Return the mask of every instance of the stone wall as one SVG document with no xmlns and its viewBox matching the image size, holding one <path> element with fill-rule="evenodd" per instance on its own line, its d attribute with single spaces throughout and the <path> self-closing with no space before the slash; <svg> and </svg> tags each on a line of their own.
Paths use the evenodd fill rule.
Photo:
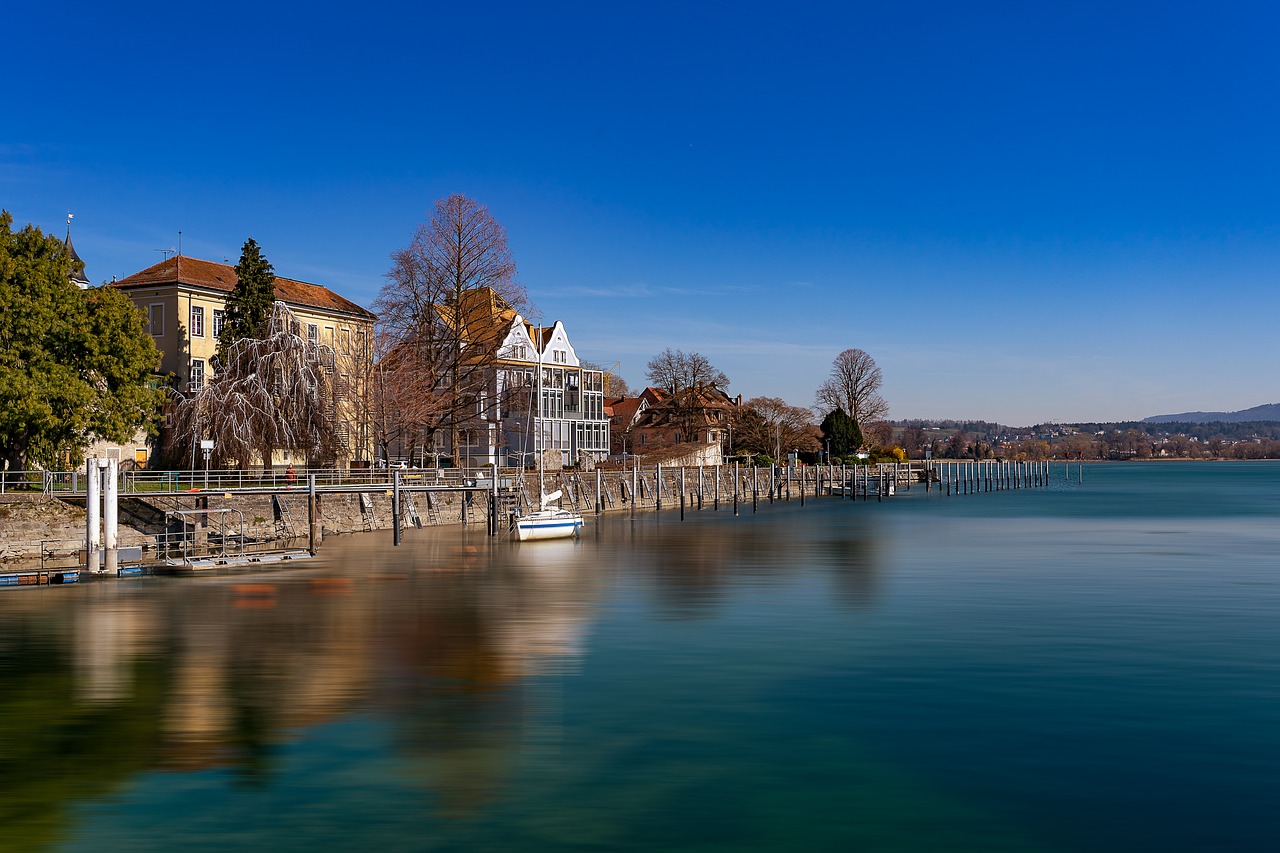
<svg viewBox="0 0 1280 853">
<path fill-rule="evenodd" d="M 40 564 L 42 550 L 52 556 L 63 556 L 84 550 L 86 542 L 86 523 L 84 509 L 41 494 L 10 493 L 0 497 L 0 564 Z M 148 542 L 146 534 L 122 523 L 119 528 L 119 544 L 123 546 L 137 546 Z"/>
<path fill-rule="evenodd" d="M 307 490 L 300 487 L 279 492 L 280 524 L 270 495 L 251 495 L 208 492 L 161 498 L 121 494 L 119 545 L 153 545 L 163 532 L 165 511 L 209 509 L 208 530 L 217 533 L 225 517 L 228 532 L 238 532 L 242 515 L 247 536 L 260 541 L 292 537 L 293 544 L 306 541 L 308 534 Z M 561 505 L 592 515 L 599 502 L 602 513 L 654 510 L 678 510 L 683 486 L 686 506 L 696 506 L 700 487 L 705 506 L 714 504 L 718 474 L 720 504 L 731 505 L 734 491 L 732 468 L 662 468 L 660 500 L 657 469 L 649 466 L 639 473 L 629 470 L 548 472 L 545 477 L 546 492 L 562 491 Z M 0 561 L 39 564 L 42 547 L 73 555 L 84 548 L 85 514 L 81 505 L 39 495 L 8 495 L 0 505 Z M 367 493 L 364 507 L 358 493 L 319 493 L 319 514 L 324 537 L 392 529 L 392 497 L 386 490 Z M 489 494 L 482 492 L 442 491 L 416 491 L 402 490 L 404 527 L 413 525 L 408 508 L 411 501 L 423 527 L 462 524 L 464 503 L 468 523 L 486 526 Z M 770 488 L 770 469 L 741 469 L 737 488 L 741 501 L 750 502 L 753 487 L 763 498 Z M 510 476 L 517 505 L 524 510 L 537 504 L 539 483 L 536 473 Z M 805 493 L 814 494 L 815 474 L 806 473 Z M 791 497 L 799 497 L 800 481 L 794 478 L 790 484 Z M 216 512 L 223 509 L 236 510 L 240 515 Z"/>
</svg>

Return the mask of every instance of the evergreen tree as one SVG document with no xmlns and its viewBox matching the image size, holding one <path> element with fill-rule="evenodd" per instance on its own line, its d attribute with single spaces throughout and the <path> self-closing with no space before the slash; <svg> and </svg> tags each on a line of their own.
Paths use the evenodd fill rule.
<svg viewBox="0 0 1280 853">
<path fill-rule="evenodd" d="M 227 300 L 225 321 L 219 340 L 218 360 L 225 364 L 227 349 L 237 340 L 256 337 L 263 324 L 271 315 L 275 294 L 274 288 L 275 274 L 272 266 L 262 253 L 260 247 L 253 238 L 248 238 L 243 246 L 241 256 L 235 268 L 237 282 Z"/>
<path fill-rule="evenodd" d="M 863 437 L 860 427 L 842 408 L 836 408 L 827 415 L 820 426 L 824 441 L 830 441 L 830 452 L 837 456 L 845 456 L 856 451 L 863 444 Z"/>
<path fill-rule="evenodd" d="M 150 382 L 161 358 L 145 328 L 142 317 L 122 292 L 106 287 L 82 291 L 69 280 L 73 263 L 62 242 L 30 225 L 14 233 L 10 214 L 0 211 L 0 457 L 11 470 L 23 470 L 31 464 L 56 465 L 99 438 L 122 443 L 154 417 L 160 398 Z"/>
</svg>

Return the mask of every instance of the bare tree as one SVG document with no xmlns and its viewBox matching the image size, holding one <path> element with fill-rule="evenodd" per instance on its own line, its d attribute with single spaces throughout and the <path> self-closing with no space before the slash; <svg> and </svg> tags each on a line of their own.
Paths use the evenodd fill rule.
<svg viewBox="0 0 1280 853">
<path fill-rule="evenodd" d="M 817 407 L 825 412 L 838 408 L 849 414 L 860 427 L 865 429 L 868 425 L 887 418 L 889 409 L 888 404 L 879 393 L 882 382 L 882 373 L 872 357 L 861 349 L 852 348 L 841 352 L 833 362 L 830 377 L 819 386 L 816 395 Z"/>
<path fill-rule="evenodd" d="M 808 452 L 817 452 L 822 446 L 820 429 L 813 422 L 811 409 L 789 405 L 778 397 L 755 397 L 743 405 L 753 416 L 740 418 L 734 444 L 749 451 L 768 455 L 776 461 L 782 458 L 792 449 Z"/>
<path fill-rule="evenodd" d="M 725 399 L 724 390 L 730 381 L 726 374 L 712 365 L 707 357 L 697 352 L 686 353 L 681 350 L 668 348 L 650 360 L 647 366 L 647 378 L 651 383 L 670 392 L 671 397 L 664 405 L 669 410 L 671 423 L 676 428 L 679 441 L 690 441 L 698 429 L 700 422 L 716 398 Z"/>
<path fill-rule="evenodd" d="M 886 421 L 880 420 L 868 425 L 864 432 L 864 439 L 878 447 L 887 449 L 893 445 L 894 429 L 892 425 Z"/>
<path fill-rule="evenodd" d="M 623 398 L 636 396 L 636 392 L 632 390 L 624 378 L 615 373 L 606 372 L 604 375 L 604 392 L 606 397 Z"/>
<path fill-rule="evenodd" d="M 442 428 L 449 431 L 453 453 L 458 453 L 462 428 L 480 416 L 482 407 L 497 404 L 484 394 L 500 344 L 509 331 L 513 311 L 526 316 L 533 311 L 526 292 L 516 279 L 516 266 L 508 245 L 506 232 L 483 205 L 457 193 L 437 202 L 429 223 L 419 225 L 409 245 L 392 253 L 392 267 L 374 305 L 389 352 L 395 352 L 401 379 L 396 389 L 403 399 L 430 398 L 429 404 L 417 407 L 423 423 L 412 425 L 429 437 Z"/>
<path fill-rule="evenodd" d="M 247 469 L 256 454 L 268 466 L 276 450 L 304 452 L 309 460 L 327 461 L 348 451 L 338 411 L 342 392 L 332 349 L 301 336 L 301 324 L 283 302 L 275 302 L 270 315 L 255 337 L 237 339 L 227 349 L 222 369 L 203 388 L 180 400 L 174 408 L 170 448 L 175 460 L 195 460 L 200 440 L 214 440 L 213 463 L 220 465 L 233 461 Z"/>
<path fill-rule="evenodd" d="M 368 408 L 367 418 L 370 423 L 379 458 L 385 458 L 392 447 L 407 448 L 427 445 L 426 433 L 430 424 L 442 414 L 443 396 L 436 393 L 417 366 L 410 347 L 400 347 L 388 336 L 381 332 L 375 336 L 375 358 L 367 385 L 366 397 Z"/>
<path fill-rule="evenodd" d="M 685 389 L 695 389 L 716 388 L 722 390 L 730 384 L 730 380 L 725 373 L 714 367 L 704 355 L 694 352 L 686 353 L 681 350 L 668 348 L 647 363 L 647 377 L 650 382 L 675 394 Z"/>
<path fill-rule="evenodd" d="M 903 449 L 911 456 L 918 458 L 922 456 L 927 443 L 927 439 L 924 429 L 918 425 L 910 425 L 903 430 L 901 441 Z"/>
</svg>

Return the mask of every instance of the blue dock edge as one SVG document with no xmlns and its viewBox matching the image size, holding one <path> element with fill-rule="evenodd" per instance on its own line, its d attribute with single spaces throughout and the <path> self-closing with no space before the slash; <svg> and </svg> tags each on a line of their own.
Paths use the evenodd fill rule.
<svg viewBox="0 0 1280 853">
<path fill-rule="evenodd" d="M 42 571 L 25 571 L 0 574 L 0 587 L 34 586 L 39 585 L 59 585 L 79 582 L 80 574 L 79 570 L 46 570 Z"/>
</svg>

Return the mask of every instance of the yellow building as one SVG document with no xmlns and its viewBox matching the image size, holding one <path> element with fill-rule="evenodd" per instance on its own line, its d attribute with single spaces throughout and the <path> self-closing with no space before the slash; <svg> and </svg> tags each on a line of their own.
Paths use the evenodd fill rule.
<svg viewBox="0 0 1280 853">
<path fill-rule="evenodd" d="M 161 372 L 173 375 L 175 388 L 183 392 L 197 391 L 212 377 L 212 362 L 223 326 L 227 299 L 238 280 L 233 266 L 177 255 L 109 285 L 124 291 L 146 316 L 148 329 L 162 355 Z M 332 349 L 345 386 L 354 391 L 341 408 L 352 460 L 366 461 L 372 458 L 372 440 L 363 399 L 373 361 L 374 314 L 321 285 L 277 277 L 274 282 L 276 301 L 284 302 L 301 324 L 300 334 Z"/>
</svg>

